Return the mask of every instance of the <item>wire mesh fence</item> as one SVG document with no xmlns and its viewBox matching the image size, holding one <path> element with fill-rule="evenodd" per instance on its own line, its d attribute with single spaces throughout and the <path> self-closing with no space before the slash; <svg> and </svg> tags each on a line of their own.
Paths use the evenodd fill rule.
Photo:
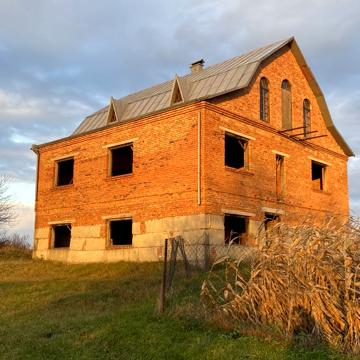
<svg viewBox="0 0 360 360">
<path fill-rule="evenodd" d="M 195 241 L 187 241 L 181 236 L 170 238 L 164 240 L 164 248 L 162 278 L 158 305 L 160 312 L 164 312 L 166 308 L 171 308 L 179 298 L 186 298 L 190 296 L 199 297 L 202 282 L 206 277 L 214 262 L 218 259 L 224 257 L 228 257 L 241 260 L 250 263 L 255 255 L 255 248 L 238 244 L 236 236 L 231 237 L 226 243 L 220 244 L 210 244 L 208 235 L 205 231 L 202 236 Z"/>
</svg>

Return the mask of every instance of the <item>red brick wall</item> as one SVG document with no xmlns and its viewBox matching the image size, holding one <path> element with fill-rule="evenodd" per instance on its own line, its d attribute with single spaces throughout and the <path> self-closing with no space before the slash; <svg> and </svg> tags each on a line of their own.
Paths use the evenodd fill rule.
<svg viewBox="0 0 360 360">
<path fill-rule="evenodd" d="M 245 211 L 258 213 L 259 206 L 282 208 L 290 213 L 294 212 L 304 215 L 322 212 L 348 214 L 347 157 L 327 129 L 314 95 L 308 83 L 290 50 L 283 50 L 264 64 L 258 73 L 249 90 L 227 95 L 212 101 L 217 107 L 206 112 L 206 183 L 207 212 L 221 213 L 221 208 L 241 208 Z M 307 141 L 318 146 L 313 147 L 300 144 L 276 133 L 281 127 L 281 84 L 283 79 L 289 79 L 292 89 L 293 127 L 303 126 L 303 99 L 308 98 L 311 103 L 311 116 L 312 130 L 319 130 L 313 136 L 327 134 L 327 137 Z M 235 171 L 224 168 L 224 132 L 219 126 L 225 127 L 255 137 L 254 141 L 250 140 L 250 162 L 248 171 Z M 291 155 L 285 159 L 286 183 L 286 194 L 284 204 L 276 201 L 275 175 L 275 155 L 271 150 L 275 150 Z M 312 189 L 311 180 L 311 161 L 309 156 L 332 164 L 327 169 L 327 191 L 321 192 Z M 270 123 L 260 120 L 259 91 L 260 78 L 264 76 L 268 79 L 270 91 Z M 244 117 L 247 119 L 229 115 L 227 111 Z M 221 114 L 221 109 L 228 110 Z M 217 154 L 216 158 L 211 154 Z"/>
<path fill-rule="evenodd" d="M 197 128 L 199 105 L 194 105 L 186 108 L 174 110 L 164 114 L 110 128 L 83 136 L 46 146 L 40 149 L 40 157 L 36 227 L 48 226 L 49 221 L 73 219 L 76 226 L 98 224 L 103 223 L 102 216 L 120 214 L 132 214 L 135 222 L 173 216 L 201 213 L 203 209 L 197 205 Z M 108 177 L 108 149 L 103 146 L 135 138 L 133 151 L 134 157 L 133 174 L 114 177 Z M 55 158 L 75 154 L 74 184 L 63 188 L 54 187 Z"/>
<path fill-rule="evenodd" d="M 342 214 L 348 214 L 347 167 L 347 159 L 340 156 L 335 156 L 323 151 L 315 150 L 263 129 L 245 123 L 210 109 L 206 111 L 205 134 L 207 139 L 205 153 L 205 172 L 206 212 L 220 214 L 222 209 L 237 209 L 257 214 L 259 220 L 264 215 L 258 211 L 262 206 L 283 209 L 287 212 L 303 215 L 330 212 Z M 224 137 L 225 131 L 219 127 L 227 128 L 253 137 L 257 140 L 249 140 L 249 170 L 236 170 L 224 167 Z M 310 157 L 332 164 L 327 169 L 327 191 L 317 191 L 312 189 L 311 176 L 311 161 Z M 284 153 L 290 156 L 285 158 L 286 187 L 284 203 L 276 200 L 276 168 L 275 155 L 272 150 Z"/>
</svg>

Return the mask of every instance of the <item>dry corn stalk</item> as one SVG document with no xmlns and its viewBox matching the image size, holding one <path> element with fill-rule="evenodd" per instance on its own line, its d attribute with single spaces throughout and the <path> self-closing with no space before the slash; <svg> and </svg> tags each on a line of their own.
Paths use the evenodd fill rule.
<svg viewBox="0 0 360 360">
<path fill-rule="evenodd" d="M 245 278 L 241 270 L 245 260 L 235 260 L 228 257 L 224 257 L 215 262 L 208 278 L 204 283 L 202 289 L 202 298 L 214 306 L 219 311 L 233 319 L 234 323 L 245 320 L 250 321 L 255 324 L 270 324 L 278 326 L 286 335 L 291 336 L 300 331 L 315 334 L 331 345 L 355 353 L 360 353 L 360 237 L 359 222 L 352 219 L 344 224 L 332 218 L 320 227 L 316 227 L 307 222 L 295 227 L 281 223 L 258 237 L 259 251 L 251 267 L 250 278 Z M 224 266 L 225 273 L 221 275 L 217 269 L 220 265 Z"/>
</svg>

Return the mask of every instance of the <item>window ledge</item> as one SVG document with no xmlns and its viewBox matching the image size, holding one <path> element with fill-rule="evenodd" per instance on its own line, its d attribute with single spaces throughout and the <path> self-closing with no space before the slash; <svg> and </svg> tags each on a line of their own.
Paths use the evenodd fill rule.
<svg viewBox="0 0 360 360">
<path fill-rule="evenodd" d="M 328 191 L 324 190 L 312 189 L 313 192 L 326 195 L 330 195 L 332 194 Z"/>
<path fill-rule="evenodd" d="M 112 181 L 124 178 L 130 178 L 134 176 L 134 173 L 129 173 L 131 174 L 125 174 L 113 176 L 108 176 L 106 177 L 106 181 Z"/>
<path fill-rule="evenodd" d="M 128 249 L 132 249 L 135 247 L 132 245 L 108 245 L 106 248 L 106 250 L 115 250 Z"/>
<path fill-rule="evenodd" d="M 52 189 L 54 190 L 58 190 L 67 189 L 74 187 L 74 183 L 66 185 L 54 185 Z"/>
<path fill-rule="evenodd" d="M 248 169 L 244 168 L 242 168 L 238 169 L 227 166 L 225 166 L 225 170 L 231 172 L 244 175 L 250 176 L 254 176 L 254 173 L 250 172 Z"/>
</svg>

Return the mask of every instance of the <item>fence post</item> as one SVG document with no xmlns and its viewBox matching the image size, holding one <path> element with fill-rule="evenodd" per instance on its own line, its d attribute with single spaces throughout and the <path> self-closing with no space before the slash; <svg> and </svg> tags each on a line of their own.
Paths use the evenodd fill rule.
<svg viewBox="0 0 360 360">
<path fill-rule="evenodd" d="M 167 270 L 167 255 L 168 243 L 168 239 L 165 239 L 164 254 L 163 274 L 162 278 L 162 282 L 160 292 L 159 307 L 159 311 L 160 313 L 164 313 L 165 309 L 166 293 Z"/>
<path fill-rule="evenodd" d="M 206 271 L 210 269 L 210 263 L 211 259 L 210 258 L 210 250 L 209 235 L 207 231 L 205 231 L 204 236 L 204 270 L 206 270 Z"/>
</svg>

